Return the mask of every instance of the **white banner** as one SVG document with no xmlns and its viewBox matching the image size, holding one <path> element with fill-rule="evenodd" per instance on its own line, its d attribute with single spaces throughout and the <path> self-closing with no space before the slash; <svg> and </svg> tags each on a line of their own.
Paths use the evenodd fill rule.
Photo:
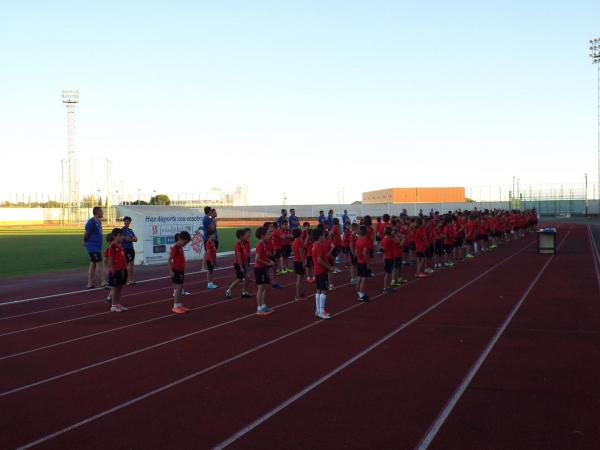
<svg viewBox="0 0 600 450">
<path fill-rule="evenodd" d="M 143 265 L 163 264 L 168 261 L 170 249 L 175 243 L 175 234 L 185 230 L 190 233 L 192 240 L 184 249 L 185 255 L 187 261 L 199 260 L 203 258 L 204 250 L 203 243 L 202 216 L 191 215 L 190 211 L 186 214 L 178 213 L 168 214 L 146 214 L 144 218 L 143 243 Z"/>
</svg>

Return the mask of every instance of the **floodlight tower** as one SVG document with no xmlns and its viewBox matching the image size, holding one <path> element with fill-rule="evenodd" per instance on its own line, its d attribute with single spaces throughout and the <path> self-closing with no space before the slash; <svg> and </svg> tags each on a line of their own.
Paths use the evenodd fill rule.
<svg viewBox="0 0 600 450">
<path fill-rule="evenodd" d="M 589 41 L 590 45 L 589 49 L 590 51 L 589 55 L 592 59 L 592 63 L 597 65 L 597 75 L 598 79 L 597 90 L 597 106 L 598 110 L 597 117 L 598 125 L 597 123 L 598 143 L 598 157 L 597 166 L 598 172 L 597 174 L 598 178 L 598 198 L 600 203 L 600 38 L 596 38 Z"/>
<path fill-rule="evenodd" d="M 67 137 L 68 143 L 68 157 L 66 161 L 66 194 L 65 202 L 67 203 L 69 212 L 69 222 L 73 222 L 78 213 L 79 203 L 79 183 L 78 162 L 75 149 L 75 108 L 79 103 L 79 90 L 62 90 L 62 101 L 67 109 L 68 125 L 68 133 Z"/>
</svg>

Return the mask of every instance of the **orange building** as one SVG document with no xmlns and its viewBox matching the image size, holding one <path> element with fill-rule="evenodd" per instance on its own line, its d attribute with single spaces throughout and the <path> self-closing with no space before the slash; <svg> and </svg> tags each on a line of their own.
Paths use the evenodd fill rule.
<svg viewBox="0 0 600 450">
<path fill-rule="evenodd" d="M 366 192 L 362 194 L 362 200 L 363 204 L 369 204 L 390 203 L 394 204 L 405 203 L 437 203 L 460 202 L 465 202 L 465 187 L 412 187 L 410 188 L 392 188 L 374 191 Z"/>
</svg>

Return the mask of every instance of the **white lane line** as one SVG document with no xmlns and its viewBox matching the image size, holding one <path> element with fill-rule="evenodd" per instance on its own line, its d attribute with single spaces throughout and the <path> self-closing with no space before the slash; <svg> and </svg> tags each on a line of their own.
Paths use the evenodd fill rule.
<svg viewBox="0 0 600 450">
<path fill-rule="evenodd" d="M 529 248 L 534 243 L 531 243 L 517 252 L 507 257 L 468 282 L 450 293 L 437 302 L 402 324 L 386 335 L 351 358 L 346 361 L 280 404 L 223 441 L 215 446 L 214 449 L 222 449 L 230 445 L 263 423 L 325 382 L 364 356 L 380 346 L 400 332 L 447 301 L 455 295 L 493 271 L 506 262 Z"/>
<path fill-rule="evenodd" d="M 178 317 L 172 313 L 164 315 L 125 325 L 89 334 L 47 345 L 16 353 L 0 356 L 0 361 L 22 356 L 36 352 L 53 348 L 87 339 L 117 331 L 118 331 L 164 319 L 173 318 Z M 232 300 L 222 300 L 198 307 L 190 308 L 190 311 L 196 311 L 205 309 L 220 305 L 227 305 L 235 301 L 242 300 L 240 299 L 236 299 Z M 282 286 L 287 287 L 294 285 L 296 283 L 290 283 Z"/>
<path fill-rule="evenodd" d="M 49 295 L 23 299 L 1 302 L 0 301 L 0 306 L 8 306 L 18 304 L 51 299 L 64 296 L 70 296 L 78 294 L 89 293 L 104 290 L 103 286 L 92 289 L 84 289 L 53 294 Z M 141 284 L 170 278 L 169 275 L 141 280 L 136 282 L 137 284 Z M 219 258 L 229 256 L 234 252 L 223 252 L 217 255 Z M 185 273 L 188 275 L 196 275 L 205 272 L 204 270 Z M 228 266 L 226 267 L 219 267 L 215 268 L 215 271 L 225 270 L 234 267 L 232 266 Z"/>
<path fill-rule="evenodd" d="M 14 315 L 12 316 L 0 317 L 0 321 L 11 319 L 24 317 L 59 310 L 67 309 L 90 304 L 99 304 L 105 300 L 101 298 L 95 300 L 61 306 Z M 128 298 L 140 295 L 159 291 L 167 289 L 173 289 L 171 284 L 165 286 L 132 293 L 126 294 L 121 297 Z M 184 284 L 187 287 L 196 285 L 207 282 L 204 280 L 200 280 Z M 215 280 L 234 278 L 233 272 L 232 274 L 219 277 L 215 277 Z M 231 269 L 232 267 L 226 267 Z"/>
<path fill-rule="evenodd" d="M 447 402 L 427 431 L 423 436 L 415 449 L 422 450 L 426 450 L 429 446 L 466 390 L 478 371 L 513 318 L 550 263 L 554 258 L 554 254 L 548 258 L 548 259 L 507 316 L 466 375 Z M 557 250 L 561 248 L 571 232 L 574 226 L 571 226 L 565 236 L 557 247 Z"/>
<path fill-rule="evenodd" d="M 159 393 L 169 389 L 217 368 L 234 361 L 296 334 L 323 322 L 316 321 L 296 330 L 279 337 L 227 359 L 175 381 L 151 391 L 90 417 L 20 447 L 18 449 L 28 449 L 92 422 Z M 520 250 L 493 266 L 465 285 L 451 294 L 451 296 L 463 289 L 483 276 L 524 251 L 534 243 L 532 242 Z M 66 376 L 72 373 L 67 373 L 47 380 L 43 380 L 37 383 L 0 394 L 0 397 L 19 391 Z M 363 304 L 359 303 L 347 308 L 337 313 L 336 317 Z M 420 317 L 441 304 L 439 303 L 429 308 L 418 317 Z M 247 316 L 234 319 L 232 323 L 255 315 L 252 314 Z M 294 300 L 278 306 L 277 308 L 285 306 L 289 304 L 298 302 Z M 403 286 L 407 286 L 418 281 L 420 279 L 415 279 Z M 70 371 L 74 373 L 80 372 L 87 369 L 83 368 L 76 371 Z M 91 365 L 95 367 L 102 363 Z M 314 293 L 308 297 L 314 297 Z M 194 333 L 195 334 L 205 331 L 205 330 Z M 119 359 L 124 356 L 116 357 Z M 349 285 L 345 284 L 340 287 Z"/>
</svg>

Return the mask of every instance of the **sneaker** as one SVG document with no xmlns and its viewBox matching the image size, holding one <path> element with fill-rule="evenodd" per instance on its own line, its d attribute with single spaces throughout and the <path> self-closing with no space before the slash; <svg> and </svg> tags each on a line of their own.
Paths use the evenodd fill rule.
<svg viewBox="0 0 600 450">
<path fill-rule="evenodd" d="M 172 308 L 172 312 L 176 314 L 182 314 L 186 312 L 186 308 L 185 310 L 182 306 L 177 306 L 179 307 L 174 307 Z"/>
<path fill-rule="evenodd" d="M 272 314 L 273 314 L 273 310 L 266 306 L 266 305 L 262 308 L 257 310 L 256 315 L 259 316 L 268 316 Z"/>
<path fill-rule="evenodd" d="M 466 256 L 467 259 L 471 259 L 475 257 L 473 254 L 469 253 L 467 253 Z"/>
<path fill-rule="evenodd" d="M 179 307 L 185 311 L 183 312 L 186 312 L 190 311 L 190 308 L 187 307 L 183 305 L 182 305 Z"/>
<path fill-rule="evenodd" d="M 390 282 L 390 286 L 395 287 L 399 286 L 400 285 L 399 281 L 395 280 L 393 280 Z"/>
<path fill-rule="evenodd" d="M 358 301 L 366 303 L 370 301 L 370 298 L 366 295 L 362 296 L 364 297 L 358 297 Z"/>
<path fill-rule="evenodd" d="M 429 276 L 425 273 L 421 272 L 415 275 L 416 278 L 426 278 Z"/>
<path fill-rule="evenodd" d="M 191 296 L 192 294 L 191 292 L 187 291 L 184 289 L 182 289 L 181 294 L 181 296 Z"/>
<path fill-rule="evenodd" d="M 401 277 L 400 276 L 399 280 L 398 280 L 400 285 L 407 283 L 407 280 L 405 278 Z"/>
<path fill-rule="evenodd" d="M 271 285 L 273 286 L 272 287 L 275 289 L 281 289 L 284 287 L 281 285 L 276 283 Z"/>
<path fill-rule="evenodd" d="M 291 268 L 287 268 L 285 269 L 286 273 L 294 273 L 294 270 Z"/>
<path fill-rule="evenodd" d="M 96 287 L 96 286 L 92 284 L 92 285 L 85 286 L 87 287 L 85 288 L 86 290 L 95 289 Z"/>
<path fill-rule="evenodd" d="M 226 298 L 228 299 L 232 299 L 233 297 L 233 296 L 230 290 L 227 290 L 225 293 Z"/>
<path fill-rule="evenodd" d="M 307 278 L 306 281 L 308 283 L 315 283 L 315 278 L 313 277 L 309 278 Z"/>
<path fill-rule="evenodd" d="M 354 285 L 358 284 L 359 279 L 357 278 L 352 278 L 350 282 L 350 283 Z"/>
<path fill-rule="evenodd" d="M 121 309 L 121 311 L 128 311 L 128 308 L 126 306 L 122 305 L 118 305 Z"/>
<path fill-rule="evenodd" d="M 331 319 L 331 315 L 327 312 L 326 311 L 322 311 L 318 313 L 317 312 L 316 316 L 322 319 L 327 320 Z"/>
<path fill-rule="evenodd" d="M 250 298 L 253 296 L 247 292 L 242 292 L 241 297 L 242 298 Z"/>
<path fill-rule="evenodd" d="M 434 273 L 434 270 L 430 268 L 427 268 L 423 271 L 427 274 L 431 274 Z"/>
<path fill-rule="evenodd" d="M 112 299 L 111 295 L 108 295 L 105 300 L 105 303 L 110 304 L 112 304 Z"/>
<path fill-rule="evenodd" d="M 136 282 L 134 281 L 130 281 L 126 284 L 129 286 L 133 286 L 136 285 Z"/>
<path fill-rule="evenodd" d="M 334 274 L 337 274 L 342 272 L 341 270 L 336 267 L 335 267 L 333 271 Z"/>
<path fill-rule="evenodd" d="M 119 313 L 124 311 L 123 307 L 122 306 L 117 304 L 118 305 L 113 305 L 110 310 L 112 312 L 117 312 Z"/>
<path fill-rule="evenodd" d="M 330 290 L 328 291 L 332 291 L 336 289 L 335 288 L 333 284 L 330 284 L 328 289 Z"/>
<path fill-rule="evenodd" d="M 207 284 L 207 289 L 217 289 L 218 287 L 218 286 L 211 282 Z"/>
<path fill-rule="evenodd" d="M 390 288 L 385 288 L 383 292 L 385 293 L 383 294 L 390 294 L 394 292 L 394 289 Z"/>
</svg>

